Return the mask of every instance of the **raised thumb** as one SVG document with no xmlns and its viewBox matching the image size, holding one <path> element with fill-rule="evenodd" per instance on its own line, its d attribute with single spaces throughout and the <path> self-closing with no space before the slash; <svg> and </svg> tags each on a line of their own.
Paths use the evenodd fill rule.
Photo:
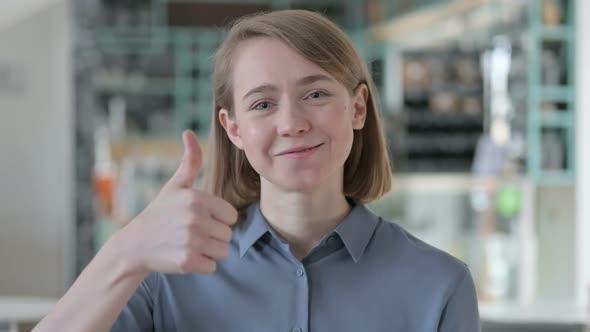
<svg viewBox="0 0 590 332">
<path fill-rule="evenodd" d="M 182 135 L 184 150 L 183 158 L 177 170 L 170 180 L 169 183 L 177 187 L 192 188 L 200 170 L 202 163 L 202 152 L 200 144 L 195 134 L 190 130 L 185 130 Z"/>
</svg>

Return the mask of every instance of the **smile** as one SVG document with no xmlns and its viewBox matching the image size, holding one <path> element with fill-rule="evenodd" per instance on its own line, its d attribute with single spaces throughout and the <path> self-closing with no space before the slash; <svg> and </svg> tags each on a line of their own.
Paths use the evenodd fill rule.
<svg viewBox="0 0 590 332">
<path fill-rule="evenodd" d="M 291 150 L 277 155 L 277 156 L 286 157 L 292 159 L 304 159 L 309 157 L 317 151 L 320 146 L 324 144 L 323 143 L 309 148 Z"/>
</svg>

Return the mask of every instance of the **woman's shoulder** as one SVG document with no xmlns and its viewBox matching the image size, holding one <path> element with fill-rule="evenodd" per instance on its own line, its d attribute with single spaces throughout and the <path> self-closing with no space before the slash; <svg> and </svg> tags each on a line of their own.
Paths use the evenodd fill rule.
<svg viewBox="0 0 590 332">
<path fill-rule="evenodd" d="M 458 258 L 420 239 L 402 227 L 399 223 L 386 220 L 380 217 L 381 222 L 375 235 L 377 243 L 379 241 L 379 247 L 384 248 L 389 254 L 390 258 L 399 263 L 410 265 L 414 269 L 428 271 L 434 273 L 452 275 L 464 275 L 468 270 L 467 264 Z"/>
</svg>

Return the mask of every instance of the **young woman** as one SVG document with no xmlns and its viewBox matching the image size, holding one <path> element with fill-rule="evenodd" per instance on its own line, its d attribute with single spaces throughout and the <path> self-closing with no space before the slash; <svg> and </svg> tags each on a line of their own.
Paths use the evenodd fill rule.
<svg viewBox="0 0 590 332">
<path fill-rule="evenodd" d="M 127 226 L 112 237 L 35 331 L 294 331 L 425 331 L 468 332 L 479 331 L 478 307 L 473 281 L 465 264 L 409 235 L 402 228 L 371 213 L 363 204 L 380 198 L 391 187 L 391 170 L 371 80 L 363 62 L 344 33 L 326 18 L 308 11 L 286 10 L 246 17 L 235 23 L 216 55 L 214 67 L 214 111 L 205 191 L 192 189 L 201 167 L 201 151 L 196 137 L 190 132 L 183 133 L 184 157 L 178 169 L 153 202 Z"/>
</svg>

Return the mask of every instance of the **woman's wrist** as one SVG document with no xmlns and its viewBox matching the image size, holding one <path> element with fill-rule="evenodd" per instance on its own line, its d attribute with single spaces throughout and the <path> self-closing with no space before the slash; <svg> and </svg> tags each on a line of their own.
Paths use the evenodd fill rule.
<svg viewBox="0 0 590 332">
<path fill-rule="evenodd" d="M 110 284 L 115 284 L 125 279 L 134 278 L 138 278 L 142 280 L 149 274 L 148 270 L 142 266 L 138 250 L 133 250 L 133 243 L 126 238 L 124 230 L 121 230 L 113 235 L 104 245 L 98 255 L 102 255 L 107 267 L 114 272 L 111 276 Z"/>
</svg>

